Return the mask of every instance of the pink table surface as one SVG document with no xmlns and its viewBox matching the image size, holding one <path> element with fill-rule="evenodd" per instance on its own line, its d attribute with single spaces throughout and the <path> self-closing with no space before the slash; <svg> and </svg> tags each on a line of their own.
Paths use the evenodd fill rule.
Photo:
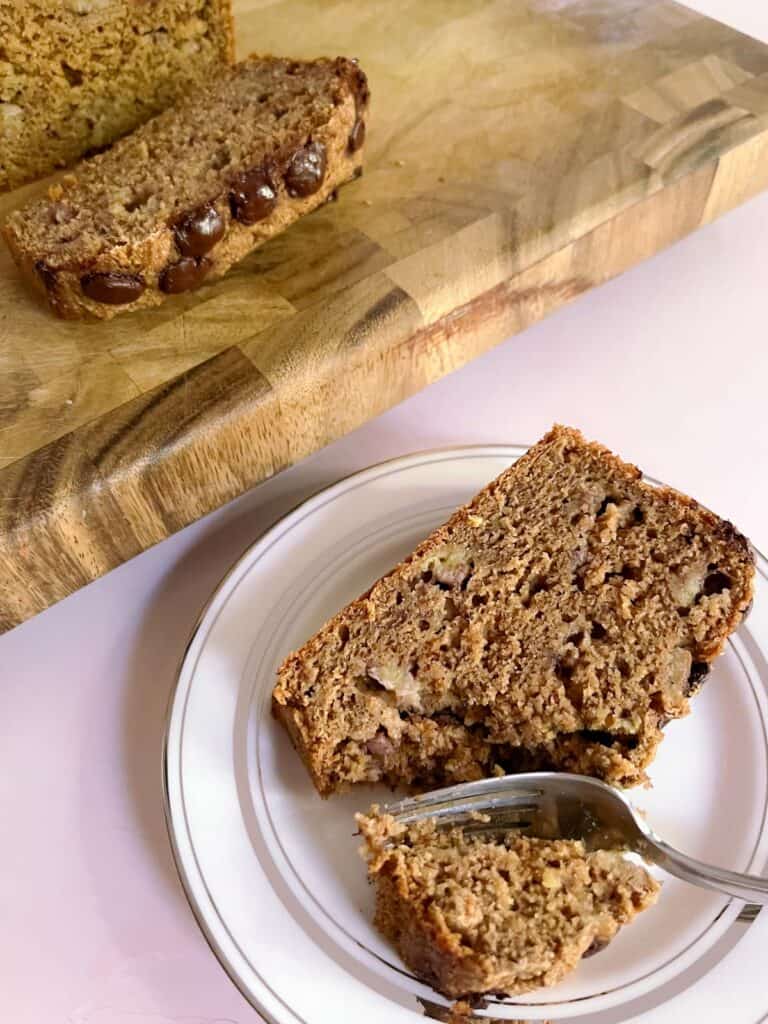
<svg viewBox="0 0 768 1024">
<path fill-rule="evenodd" d="M 375 461 L 423 448 L 478 442 L 531 442 L 556 421 L 572 424 L 737 522 L 763 551 L 768 550 L 768 430 L 766 426 L 768 375 L 765 292 L 768 197 L 763 197 L 576 303 L 332 446 L 227 506 L 0 639 L 0 1020 L 23 1024 L 253 1024 L 260 1019 L 233 987 L 204 943 L 185 901 L 169 851 L 161 805 L 160 759 L 165 713 L 180 654 L 201 607 L 230 564 L 265 527 L 314 490 Z M 763 38 L 768 38 L 768 5 L 752 0 L 699 0 L 695 7 Z"/>
</svg>

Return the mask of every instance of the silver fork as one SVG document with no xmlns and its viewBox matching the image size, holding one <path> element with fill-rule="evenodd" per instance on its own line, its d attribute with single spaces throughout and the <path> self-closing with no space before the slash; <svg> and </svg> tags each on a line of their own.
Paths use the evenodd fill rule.
<svg viewBox="0 0 768 1024">
<path fill-rule="evenodd" d="M 498 834 L 513 829 L 519 833 L 544 838 L 581 839 L 588 849 L 619 849 L 633 852 L 678 878 L 703 888 L 712 889 L 754 904 L 768 905 L 768 879 L 722 869 L 696 860 L 675 849 L 658 836 L 621 792 L 595 779 L 575 774 L 541 772 L 501 777 L 453 786 L 387 805 L 384 810 L 404 825 L 428 818 L 436 818 L 440 827 L 463 826 L 465 833 Z M 476 812 L 489 817 L 487 822 L 477 820 Z"/>
</svg>

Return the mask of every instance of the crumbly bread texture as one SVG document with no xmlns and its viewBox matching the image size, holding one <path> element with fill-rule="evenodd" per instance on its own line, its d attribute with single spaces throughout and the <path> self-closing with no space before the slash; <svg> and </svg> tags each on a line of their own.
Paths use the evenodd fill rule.
<svg viewBox="0 0 768 1024">
<path fill-rule="evenodd" d="M 161 303 L 169 294 L 187 291 L 224 273 L 234 262 L 334 195 L 336 187 L 360 174 L 368 97 L 367 79 L 355 62 L 342 58 L 301 62 L 275 58 L 252 58 L 229 69 L 98 156 L 82 162 L 62 185 L 52 186 L 47 196 L 13 213 L 3 230 L 17 263 L 60 317 L 107 319 L 118 312 Z"/>
<path fill-rule="evenodd" d="M 369 815 L 356 816 L 366 843 L 369 876 L 376 886 L 375 926 L 394 944 L 406 965 L 421 979 L 448 997 L 458 998 L 488 993 L 511 995 L 555 984 L 577 966 L 581 958 L 605 947 L 622 925 L 655 902 L 660 886 L 645 870 L 614 851 L 586 852 L 581 841 L 536 839 L 509 833 L 499 839 L 454 829 L 440 832 L 431 820 L 404 827 L 374 807 Z"/>
<path fill-rule="evenodd" d="M 233 33 L 229 0 L 17 0 L 0 4 L 0 192 L 70 164 L 90 150 L 99 150 L 198 86 L 220 62 L 233 60 Z"/>
<path fill-rule="evenodd" d="M 640 472 L 569 428 L 557 427 L 418 547 L 410 557 L 329 622 L 280 668 L 272 708 L 287 728 L 322 796 L 352 783 L 374 781 L 424 788 L 513 771 L 559 769 L 593 775 L 623 786 L 643 782 L 667 721 L 689 713 L 689 701 L 752 601 L 754 566 L 750 545 L 733 527 L 679 492 L 643 483 Z"/>
</svg>

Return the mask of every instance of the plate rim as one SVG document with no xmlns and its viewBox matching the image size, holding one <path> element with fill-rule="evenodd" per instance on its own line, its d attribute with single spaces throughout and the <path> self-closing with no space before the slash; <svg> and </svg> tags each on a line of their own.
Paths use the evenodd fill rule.
<svg viewBox="0 0 768 1024">
<path fill-rule="evenodd" d="M 284 524 L 286 520 L 320 498 L 358 478 L 374 474 L 383 467 L 409 463 L 420 458 L 443 455 L 486 454 L 490 457 L 506 456 L 513 452 L 519 458 L 532 448 L 532 444 L 493 442 L 464 445 L 447 445 L 418 450 L 390 457 L 345 474 L 327 484 L 320 486 L 293 505 L 252 539 L 229 566 L 200 609 L 180 654 L 166 707 L 161 754 L 161 785 L 164 820 L 175 869 L 187 902 L 203 937 L 223 972 L 251 1007 L 269 1024 L 286 1024 L 285 1020 L 277 1019 L 244 983 L 212 934 L 205 916 L 194 895 L 177 840 L 171 802 L 169 770 L 169 748 L 171 728 L 184 666 L 212 605 L 253 549 Z M 302 1018 L 259 976 L 259 983 L 298 1024 L 312 1024 Z M 768 558 L 747 538 L 754 556 L 756 572 L 768 583 Z M 655 486 L 671 486 L 643 472 L 643 479 Z"/>
</svg>

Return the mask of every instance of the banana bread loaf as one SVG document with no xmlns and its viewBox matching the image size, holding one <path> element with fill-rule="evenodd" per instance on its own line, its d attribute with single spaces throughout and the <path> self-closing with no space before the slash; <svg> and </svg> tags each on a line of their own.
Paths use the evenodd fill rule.
<svg viewBox="0 0 768 1024">
<path fill-rule="evenodd" d="M 286 726 L 320 793 L 327 795 L 350 783 L 380 781 L 426 788 L 517 770 L 560 769 L 594 775 L 623 786 L 643 781 L 667 720 L 688 714 L 690 698 L 751 604 L 754 568 L 750 545 L 732 526 L 678 492 L 645 484 L 639 471 L 569 428 L 557 427 L 427 539 L 405 561 L 334 618 L 281 666 L 273 698 L 273 711 Z"/>
<path fill-rule="evenodd" d="M 366 844 L 369 877 L 376 887 L 375 926 L 394 944 L 406 965 L 421 979 L 448 997 L 458 998 L 489 994 L 513 995 L 557 983 L 585 957 L 604 948 L 622 926 L 656 901 L 660 886 L 645 870 L 614 851 L 586 852 L 581 841 L 535 839 L 508 833 L 501 839 L 455 829 L 439 832 L 433 820 L 403 827 L 374 807 L 371 814 L 356 816 Z"/>
<path fill-rule="evenodd" d="M 196 87 L 220 62 L 233 60 L 233 34 L 229 0 L 19 0 L 13 3 L 0 3 L 0 192 L 74 162 L 87 151 L 101 149 Z"/>
<path fill-rule="evenodd" d="M 3 231 L 17 264 L 61 318 L 110 318 L 120 311 L 153 305 L 218 276 L 255 247 L 328 199 L 337 187 L 360 173 L 368 96 L 366 77 L 353 61 L 343 59 L 302 62 L 271 58 L 252 58 L 229 69 L 101 154 L 77 164 L 70 178 L 10 216 Z"/>
</svg>

